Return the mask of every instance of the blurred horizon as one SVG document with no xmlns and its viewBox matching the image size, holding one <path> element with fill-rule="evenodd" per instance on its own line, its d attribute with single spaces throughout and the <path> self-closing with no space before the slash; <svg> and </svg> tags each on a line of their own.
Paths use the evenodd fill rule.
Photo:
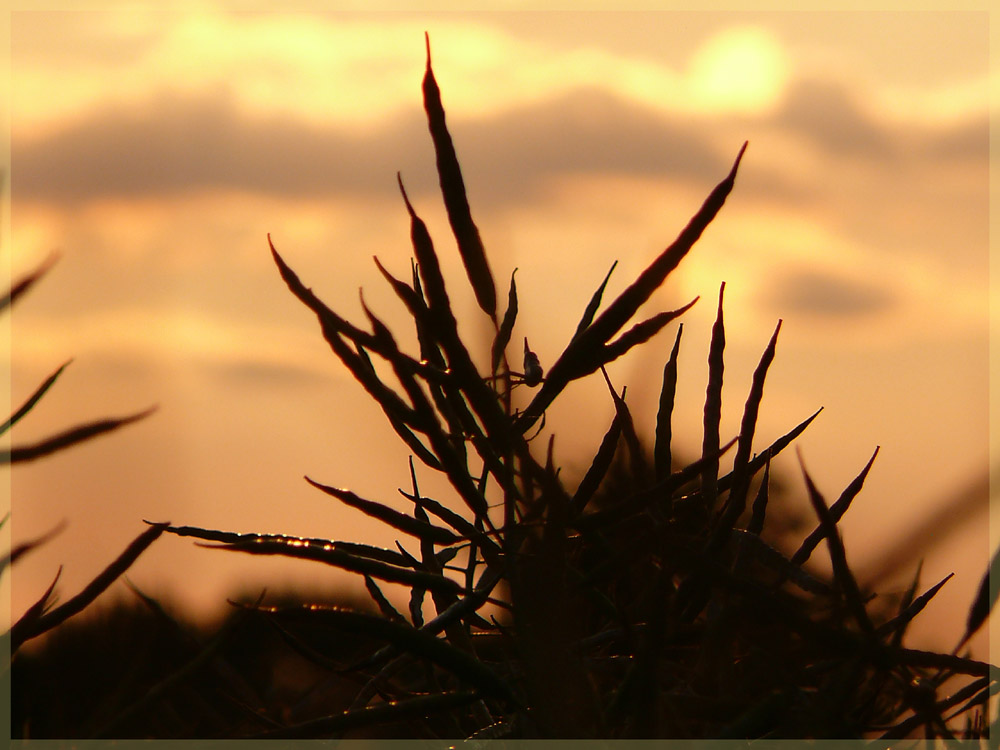
<svg viewBox="0 0 1000 750">
<path fill-rule="evenodd" d="M 415 350 L 406 315 L 371 261 L 374 254 L 397 278 L 409 275 L 409 226 L 396 183 L 397 170 L 436 243 L 462 327 L 484 363 L 491 333 L 469 292 L 438 196 L 434 157 L 419 98 L 427 30 L 450 129 L 502 302 L 515 267 L 521 309 L 512 347 L 526 337 L 547 367 L 564 347 L 588 299 L 617 259 L 604 300 L 611 300 L 676 236 L 749 140 L 733 193 L 715 221 L 643 313 L 675 308 L 701 297 L 684 317 L 674 435 L 692 456 L 700 450 L 707 347 L 721 283 L 725 281 L 726 361 L 722 433 L 736 435 L 752 372 L 779 318 L 783 321 L 754 444 L 758 451 L 823 406 L 823 412 L 798 441 L 802 461 L 831 503 L 881 447 L 864 489 L 841 524 L 850 562 L 872 575 L 889 553 L 919 536 L 919 525 L 952 501 L 965 514 L 944 540 L 927 548 L 921 586 L 958 573 L 914 624 L 914 637 L 951 649 L 988 561 L 989 14 L 980 12 L 877 13 L 543 12 L 238 12 L 234 3 L 206 2 L 156 10 L 12 13 L 10 266 L 16 279 L 57 249 L 61 260 L 12 313 L 11 390 L 15 406 L 67 358 L 74 362 L 12 437 L 21 444 L 77 422 L 160 407 L 142 423 L 12 471 L 13 543 L 40 535 L 65 519 L 66 530 L 15 568 L 11 608 L 16 616 L 42 593 L 63 563 L 59 591 L 72 595 L 144 529 L 143 519 L 242 532 L 269 532 L 394 545 L 391 534 L 304 483 L 302 475 L 389 503 L 408 482 L 407 451 L 323 341 L 314 317 L 287 292 L 269 256 L 266 235 L 307 286 L 339 313 L 361 325 L 359 294 Z M 197 614 L 220 609 L 228 592 L 260 582 L 333 580 L 360 589 L 360 579 L 305 563 L 227 555 L 172 536 L 158 540 L 127 574 L 146 593 L 169 592 Z M 614 414 L 605 384 L 598 376 L 569 390 L 549 409 L 547 428 L 567 477 L 584 469 Z M 616 388 L 625 387 L 641 435 L 652 437 L 659 377 L 677 329 L 673 327 L 608 369 Z M 775 464 L 799 510 L 808 508 L 796 457 L 789 450 Z M 446 486 L 418 468 L 421 491 L 447 501 Z M 885 583 L 891 591 L 906 587 L 920 553 Z"/>
</svg>

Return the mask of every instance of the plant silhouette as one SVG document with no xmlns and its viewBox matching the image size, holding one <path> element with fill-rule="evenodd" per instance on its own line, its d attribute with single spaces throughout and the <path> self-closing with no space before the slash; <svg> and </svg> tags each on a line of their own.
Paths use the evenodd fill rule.
<svg viewBox="0 0 1000 750">
<path fill-rule="evenodd" d="M 472 215 L 432 65 L 428 39 L 423 99 L 448 219 L 475 299 L 494 330 L 489 353 L 471 350 L 462 339 L 432 237 L 398 177 L 414 254 L 408 281 L 375 264 L 411 315 L 419 354 L 413 356 L 362 298 L 368 330 L 351 323 L 320 300 L 267 239 L 286 287 L 313 313 L 331 350 L 378 405 L 411 452 L 407 512 L 307 476 L 316 489 L 390 526 L 409 540 L 389 550 L 355 542 L 169 525 L 165 531 L 247 554 L 297 557 L 362 575 L 372 603 L 368 608 L 314 603 L 240 604 L 246 621 L 264 621 L 312 666 L 357 683 L 348 700 L 299 703 L 268 719 L 272 726 L 239 735 L 261 738 L 400 736 L 443 738 L 814 738 L 986 736 L 988 698 L 994 688 L 989 665 L 964 656 L 918 651 L 902 644 L 907 626 L 945 581 L 918 595 L 918 580 L 892 610 L 874 603 L 849 569 L 837 523 L 860 492 L 878 452 L 831 504 L 798 458 L 815 524 L 790 556 L 767 543 L 771 465 L 814 420 L 818 410 L 768 446 L 754 445 L 758 410 L 782 323 L 778 321 L 753 376 L 737 436 L 720 434 L 725 338 L 722 283 L 711 338 L 700 457 L 681 465 L 671 422 L 683 334 L 679 325 L 664 368 L 651 456 L 637 433 L 625 395 L 612 381 L 605 366 L 653 338 L 695 303 L 627 325 L 691 250 L 731 194 L 748 144 L 739 148 L 731 168 L 673 242 L 615 298 L 601 308 L 611 271 L 585 306 L 575 332 L 553 363 L 540 362 L 525 337 L 515 338 L 519 298 L 513 273 L 502 315 L 493 273 Z M 572 382 L 587 377 L 602 377 L 616 412 L 584 476 L 572 487 L 561 476 L 550 437 L 545 447 L 536 442 L 547 410 Z M 446 475 L 455 496 L 430 498 L 420 489 L 425 470 Z M 821 545 L 830 555 L 834 575 L 825 580 L 802 567 Z M 409 590 L 409 611 L 399 612 L 382 589 L 387 582 Z M 970 614 L 969 633 L 980 627 L 989 610 L 988 593 L 981 592 Z M 332 647 L 348 637 L 364 652 L 345 655 Z M 942 698 L 942 684 L 958 675 L 962 688 Z M 517 371 L 507 360 L 511 341 L 522 358 Z M 515 408 L 515 394 L 531 393 L 523 408 Z M 425 601 L 435 614 L 425 621 Z"/>
</svg>

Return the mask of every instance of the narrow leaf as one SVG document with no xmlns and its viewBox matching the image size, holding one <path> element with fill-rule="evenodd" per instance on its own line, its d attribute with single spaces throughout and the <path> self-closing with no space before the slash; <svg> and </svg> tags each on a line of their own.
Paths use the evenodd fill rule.
<svg viewBox="0 0 1000 750">
<path fill-rule="evenodd" d="M 776 440 L 763 452 L 750 461 L 748 468 L 751 477 L 769 461 L 771 457 L 776 456 L 801 434 L 822 411 L 822 407 L 790 431 Z M 719 492 L 725 491 L 731 487 L 733 480 L 733 473 L 731 472 L 719 479 L 718 488 Z"/>
<path fill-rule="evenodd" d="M 446 310 L 450 313 L 450 306 L 439 262 L 429 233 L 425 224 L 416 213 L 408 198 L 400 174 L 397 173 L 397 181 L 407 210 L 411 220 L 411 239 L 420 276 L 422 278 L 429 309 L 434 313 L 441 314 Z"/>
<path fill-rule="evenodd" d="M 60 606 L 43 615 L 33 622 L 21 627 L 19 622 L 11 631 L 11 652 L 15 651 L 24 641 L 35 637 L 55 627 L 84 609 L 116 580 L 121 574 L 125 572 L 147 547 L 153 543 L 167 528 L 167 524 L 157 524 L 148 529 L 137 537 L 120 556 L 99 574 L 78 594 Z"/>
<path fill-rule="evenodd" d="M 436 516 L 453 528 L 463 537 L 471 540 L 480 547 L 488 547 L 498 554 L 500 550 L 490 538 L 478 530 L 475 526 L 460 515 L 449 509 L 431 498 L 412 495 L 400 489 L 399 494 L 418 505 L 428 512 Z"/>
<path fill-rule="evenodd" d="M 415 363 L 400 352 L 390 331 L 367 307 L 362 298 L 362 306 L 392 364 L 393 371 L 408 397 L 418 423 L 423 425 L 423 431 L 429 438 L 437 456 L 443 457 L 457 452 L 459 463 L 465 463 L 464 439 L 461 438 L 461 426 L 445 401 L 439 401 L 449 420 L 449 428 L 457 432 L 459 437 L 450 440 L 442 430 L 434 408 L 423 389 L 416 379 L 415 372 L 419 372 L 426 377 L 426 373 L 422 372 L 423 365 Z M 358 354 L 363 356 L 373 379 L 377 379 L 374 369 L 364 354 L 364 349 L 358 345 Z M 433 384 L 428 383 L 433 392 L 437 392 Z M 434 367 L 431 372 L 438 372 Z"/>
<path fill-rule="evenodd" d="M 29 412 L 45 393 L 54 383 L 64 370 L 73 360 L 68 360 L 46 379 L 17 411 L 2 425 L 0 425 L 0 434 L 4 434 L 17 422 Z"/>
<path fill-rule="evenodd" d="M 962 647 L 969 639 L 983 624 L 995 606 L 1000 592 L 1000 552 L 1000 548 L 994 554 L 988 570 L 982 579 L 975 598 L 968 615 L 965 633 L 955 651 Z"/>
<path fill-rule="evenodd" d="M 912 666 L 938 670 L 945 670 L 958 674 L 989 678 L 996 668 L 987 663 L 954 655 L 914 649 L 900 648 L 898 649 L 886 649 L 888 655 L 899 663 Z"/>
<path fill-rule="evenodd" d="M 421 570 L 422 568 L 419 560 L 414 557 L 403 547 L 401 543 L 397 540 L 395 543 L 397 548 L 405 559 L 407 560 L 407 566 L 415 570 Z"/>
<path fill-rule="evenodd" d="M 923 559 L 918 564 L 909 588 L 905 591 L 903 596 L 900 601 L 898 609 L 897 616 L 901 615 L 914 601 L 919 584 L 923 565 Z M 897 647 L 901 646 L 907 623 L 903 623 L 892 632 L 890 643 L 893 647 Z"/>
<path fill-rule="evenodd" d="M 14 284 L 8 293 L 0 299 L 0 312 L 11 306 L 17 299 L 25 293 L 43 276 L 49 271 L 59 258 L 58 253 L 52 253 L 34 270 Z"/>
<path fill-rule="evenodd" d="M 666 492 L 668 488 L 678 488 L 695 479 L 704 472 L 706 465 L 716 462 L 736 444 L 738 438 L 733 438 L 719 448 L 716 453 L 709 456 L 703 456 L 694 462 L 676 472 L 672 473 L 659 489 Z"/>
<path fill-rule="evenodd" d="M 378 402 L 390 424 L 400 437 L 427 466 L 441 470 L 441 464 L 437 457 L 414 433 L 410 426 L 425 434 L 430 434 L 435 428 L 434 419 L 425 411 L 421 412 L 415 405 L 408 404 L 393 390 L 384 384 L 378 375 L 366 349 L 357 344 L 350 354 L 351 362 L 341 358 L 369 394 Z M 339 342 L 349 351 L 344 342 Z"/>
<path fill-rule="evenodd" d="M 955 573 L 950 573 L 929 590 L 917 598 L 911 603 L 898 615 L 880 626 L 876 632 L 881 636 L 903 629 L 927 604 L 943 586 L 949 580 L 953 577 Z"/>
<path fill-rule="evenodd" d="M 31 551 L 44 544 L 60 533 L 64 529 L 66 525 L 65 521 L 62 521 L 49 531 L 38 537 L 15 546 L 8 554 L 0 558 L 0 572 L 26 554 Z"/>
<path fill-rule="evenodd" d="M 373 334 L 386 349 L 393 349 L 399 351 L 390 329 L 371 310 L 364 301 L 363 290 L 359 288 L 359 299 L 362 309 L 372 326 Z M 389 358 L 394 364 L 399 360 L 396 358 Z"/>
<path fill-rule="evenodd" d="M 487 569 L 471 593 L 457 600 L 453 604 L 426 623 L 422 623 L 422 611 L 413 622 L 420 622 L 419 627 L 420 631 L 429 635 L 437 635 L 462 620 L 479 618 L 476 612 L 487 600 L 491 592 L 502 577 L 499 566 L 495 569 Z M 352 666 L 352 670 L 367 670 L 379 665 L 398 654 L 398 650 L 393 644 L 380 649 L 369 657 Z"/>
<path fill-rule="evenodd" d="M 606 341 L 629 320 L 643 303 L 658 289 L 669 274 L 687 253 L 720 210 L 734 185 L 736 173 L 748 144 L 744 143 L 739 152 L 729 174 L 711 193 L 702 206 L 674 242 L 657 257 L 624 292 L 609 305 L 588 330 L 593 332 L 594 336 Z"/>
<path fill-rule="evenodd" d="M 420 290 L 420 281 L 415 263 L 412 270 L 415 288 L 411 288 L 391 275 L 375 257 L 375 263 L 409 310 L 417 329 L 417 338 L 420 343 L 420 356 L 425 361 L 411 368 L 426 381 L 437 409 L 444 417 L 452 434 L 450 445 L 462 463 L 466 460 L 464 433 L 476 434 L 480 430 L 467 405 L 452 380 L 437 340 L 434 335 L 435 326 Z M 426 448 L 420 458 L 427 465 L 440 471 L 445 470 L 436 458 L 432 458 L 433 463 L 428 461 Z M 416 440 L 397 429 L 408 445 L 413 445 Z M 414 384 L 403 382 L 409 391 L 416 389 Z"/>
<path fill-rule="evenodd" d="M 142 419 L 153 413 L 157 407 L 155 406 L 141 412 L 125 417 L 100 420 L 80 425 L 33 444 L 13 447 L 9 449 L 0 450 L 0 464 L 19 463 L 30 461 L 48 455 L 75 444 L 91 439 Z"/>
<path fill-rule="evenodd" d="M 424 464 L 430 468 L 440 471 L 445 471 L 439 460 L 420 440 L 395 414 L 387 410 L 384 410 L 385 415 L 396 433 L 401 437 L 406 444 L 420 459 Z"/>
<path fill-rule="evenodd" d="M 805 479 L 810 500 L 818 517 L 827 542 L 835 578 L 857 623 L 866 634 L 874 635 L 875 629 L 865 609 L 859 588 L 847 562 L 844 546 L 839 534 L 836 524 L 824 499 L 812 481 L 806 470 L 800 452 L 798 458 Z"/>
<path fill-rule="evenodd" d="M 574 334 L 574 338 L 579 335 L 590 326 L 600 304 L 604 291 L 612 273 L 619 261 L 615 260 L 612 265 L 601 284 L 592 296 L 586 308 Z"/>
<path fill-rule="evenodd" d="M 52 596 L 62 572 L 62 566 L 60 566 L 52 582 L 39 599 L 32 604 L 5 635 L 13 642 L 9 651 L 12 655 L 17 648 L 13 641 L 14 635 L 19 632 L 31 632 L 36 628 L 38 623 L 45 614 L 57 602 L 57 597 Z"/>
<path fill-rule="evenodd" d="M 856 478 L 851 482 L 838 499 L 830 508 L 830 514 L 835 523 L 843 517 L 853 500 L 859 493 L 878 453 L 880 447 L 877 447 L 864 468 Z M 801 565 L 807 561 L 815 548 L 824 537 L 824 532 L 821 523 L 803 542 L 791 559 L 794 564 Z"/>
<path fill-rule="evenodd" d="M 292 293 L 316 314 L 325 335 L 329 333 L 345 337 L 370 349 L 381 353 L 380 341 L 374 336 L 353 325 L 336 313 L 320 300 L 310 288 L 306 287 L 278 253 L 268 235 L 269 247 L 280 274 Z"/>
</svg>

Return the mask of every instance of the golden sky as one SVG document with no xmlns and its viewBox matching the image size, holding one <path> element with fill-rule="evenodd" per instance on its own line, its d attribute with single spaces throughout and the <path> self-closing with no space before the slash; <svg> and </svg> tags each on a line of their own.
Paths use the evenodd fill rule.
<svg viewBox="0 0 1000 750">
<path fill-rule="evenodd" d="M 148 421 L 13 472 L 14 541 L 38 535 L 65 518 L 67 530 L 18 566 L 12 602 L 16 614 L 38 596 L 63 562 L 61 589 L 68 597 L 152 520 L 246 532 L 277 532 L 393 545 L 394 538 L 305 484 L 302 474 L 389 502 L 408 483 L 407 452 L 323 342 L 314 318 L 286 291 L 267 252 L 266 233 L 308 286 L 346 317 L 363 321 L 357 294 L 403 331 L 407 318 L 371 262 L 374 254 L 397 276 L 409 273 L 408 220 L 394 179 L 397 170 L 439 246 L 466 333 L 489 344 L 449 238 L 420 99 L 426 30 L 472 208 L 501 288 L 516 267 L 521 314 L 514 340 L 527 336 L 545 366 L 562 350 L 591 294 L 616 259 L 608 294 L 618 293 L 679 231 L 749 140 L 734 192 L 720 215 L 649 307 L 669 309 L 702 296 L 684 320 L 676 436 L 694 452 L 699 444 L 707 346 L 720 283 L 724 281 L 727 337 L 723 430 L 735 436 L 753 369 L 778 319 L 784 320 L 757 430 L 759 450 L 823 405 L 824 411 L 801 439 L 804 462 L 828 498 L 835 498 L 881 445 L 874 469 L 843 525 L 851 562 L 872 564 L 893 540 L 988 472 L 988 277 L 989 15 L 982 12 L 363 12 L 281 11 L 244 4 L 199 1 L 150 10 L 15 12 L 11 20 L 11 264 L 17 276 L 58 248 L 61 261 L 13 314 L 11 395 L 16 404 L 68 357 L 75 362 L 13 437 L 22 443 L 78 421 L 160 405 Z M 239 586 L 279 582 L 287 574 L 317 585 L 325 570 L 197 548 L 186 539 L 164 538 L 129 573 L 138 586 L 205 609 Z M 586 466 L 614 412 L 604 385 L 598 378 L 567 392 L 547 420 L 566 476 Z M 928 552 L 924 583 L 958 572 L 938 598 L 962 618 L 989 557 L 984 509 L 948 541 Z M 672 330 L 608 370 L 618 388 L 626 384 L 639 427 L 651 436 L 658 376 L 673 340 Z M 793 454 L 778 467 L 808 508 Z"/>
</svg>

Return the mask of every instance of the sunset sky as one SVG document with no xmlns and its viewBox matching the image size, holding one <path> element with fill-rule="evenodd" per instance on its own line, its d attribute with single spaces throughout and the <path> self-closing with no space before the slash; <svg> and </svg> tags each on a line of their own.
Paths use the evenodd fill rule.
<svg viewBox="0 0 1000 750">
<path fill-rule="evenodd" d="M 978 510 L 926 556 L 924 587 L 956 571 L 931 608 L 952 618 L 940 647 L 952 647 L 990 554 L 987 534 L 989 266 L 989 14 L 982 12 L 369 12 L 273 11 L 269 4 L 200 1 L 155 11 L 15 12 L 11 20 L 11 214 L 9 258 L 15 279 L 57 249 L 60 261 L 12 314 L 11 389 L 15 406 L 67 358 L 74 361 L 34 412 L 13 430 L 13 443 L 26 443 L 78 422 L 160 407 L 137 425 L 13 471 L 14 543 L 68 522 L 56 539 L 18 564 L 12 593 L 15 616 L 39 596 L 62 563 L 61 594 L 74 594 L 152 520 L 244 532 L 277 532 L 392 545 L 396 536 L 307 485 L 302 475 L 410 509 L 395 489 L 408 486 L 407 450 L 325 344 L 313 315 L 289 294 L 269 257 L 266 234 L 303 280 L 336 311 L 362 324 L 358 290 L 416 352 L 405 313 L 371 261 L 374 254 L 397 277 L 409 274 L 409 225 L 396 183 L 397 170 L 436 241 L 465 334 L 488 353 L 489 329 L 469 292 L 442 207 L 420 95 L 426 31 L 468 194 L 503 299 L 516 267 L 521 315 L 512 341 L 527 337 L 545 367 L 561 352 L 591 294 L 616 259 L 606 299 L 621 291 L 677 234 L 749 140 L 731 198 L 692 252 L 644 310 L 647 315 L 702 298 L 684 317 L 675 436 L 692 456 L 700 449 L 707 348 L 720 285 L 725 280 L 726 360 L 723 438 L 736 435 L 753 369 L 779 318 L 783 321 L 755 441 L 758 451 L 822 406 L 824 411 L 798 442 L 810 473 L 831 503 L 881 445 L 865 488 L 842 523 L 849 560 L 862 571 L 940 506 L 977 487 Z M 197 548 L 190 540 L 164 536 L 128 574 L 142 590 L 209 612 L 240 587 L 361 582 L 320 566 Z M 547 414 L 566 481 L 587 465 L 615 411 L 601 378 L 570 388 Z M 608 370 L 645 434 L 651 438 L 659 376 L 677 329 L 673 326 Z M 794 453 L 788 450 L 775 464 L 801 508 L 809 508 Z M 450 499 L 427 468 L 418 475 L 428 495 Z"/>
</svg>

